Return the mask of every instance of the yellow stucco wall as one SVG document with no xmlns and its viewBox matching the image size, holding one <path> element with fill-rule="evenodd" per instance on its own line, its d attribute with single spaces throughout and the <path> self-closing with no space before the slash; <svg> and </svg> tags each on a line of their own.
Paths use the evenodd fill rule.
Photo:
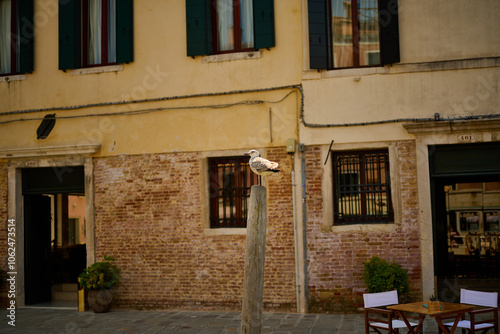
<svg viewBox="0 0 500 334">
<path fill-rule="evenodd" d="M 96 156 L 176 151 L 216 150 L 268 146 L 283 146 L 288 138 L 297 136 L 297 94 L 290 89 L 189 98 L 193 95 L 214 94 L 235 91 L 249 91 L 301 84 L 302 47 L 301 0 L 275 1 L 275 21 L 276 47 L 254 53 L 242 60 L 232 55 L 223 59 L 219 57 L 186 57 L 186 43 L 185 0 L 164 1 L 158 0 L 134 1 L 134 61 L 130 64 L 101 68 L 111 72 L 95 73 L 89 70 L 58 71 L 58 33 L 57 0 L 35 1 L 35 70 L 23 80 L 0 81 L 0 133 L 0 149 L 7 149 L 46 146 L 89 144 L 103 144 Z M 46 140 L 36 140 L 36 130 L 43 115 L 56 112 L 56 126 Z M 186 98 L 162 101 L 94 107 L 87 107 L 88 104 L 180 97 Z M 153 111 L 142 115 L 65 118 L 95 114 L 125 113 L 133 110 Z M 33 109 L 68 107 L 87 106 L 72 110 L 53 110 L 25 113 L 17 112 Z M 238 105 L 221 108 L 196 108 L 211 105 L 225 105 L 234 103 Z M 36 120 L 1 123 L 23 118 Z M 265 102 L 246 104 L 241 102 L 258 100 Z M 186 107 L 194 107 L 187 110 L 175 110 Z M 14 115 L 1 114 L 15 111 Z"/>
</svg>

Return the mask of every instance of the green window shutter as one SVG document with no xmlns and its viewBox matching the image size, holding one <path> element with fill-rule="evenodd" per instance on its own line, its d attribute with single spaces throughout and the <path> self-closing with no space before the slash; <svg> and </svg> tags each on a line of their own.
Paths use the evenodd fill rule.
<svg viewBox="0 0 500 334">
<path fill-rule="evenodd" d="M 127 63 L 133 61 L 133 55 L 134 51 L 133 46 L 133 0 L 120 0 L 116 2 L 116 63 Z"/>
<path fill-rule="evenodd" d="M 81 67 L 81 0 L 59 0 L 59 69 L 64 70 L 77 68 Z"/>
<path fill-rule="evenodd" d="M 400 61 L 399 29 L 398 24 L 398 0 L 379 0 L 379 17 L 381 52 L 381 65 L 396 63 Z"/>
<path fill-rule="evenodd" d="M 254 45 L 255 49 L 259 49 L 273 47 L 275 46 L 275 38 L 274 15 L 274 0 L 253 0 L 254 29 L 254 39 L 255 37 Z"/>
<path fill-rule="evenodd" d="M 211 54 L 211 21 L 210 0 L 186 0 L 186 23 L 187 45 L 187 56 L 192 56 L 207 55 Z"/>
<path fill-rule="evenodd" d="M 310 65 L 310 69 L 328 69 L 329 65 L 328 32 L 327 5 L 325 0 L 308 0 L 309 47 Z"/>
<path fill-rule="evenodd" d="M 33 0 L 18 0 L 18 12 L 20 44 L 20 56 L 19 73 L 25 73 L 32 72 L 34 68 L 33 62 L 34 46 L 34 35 L 33 12 Z"/>
</svg>

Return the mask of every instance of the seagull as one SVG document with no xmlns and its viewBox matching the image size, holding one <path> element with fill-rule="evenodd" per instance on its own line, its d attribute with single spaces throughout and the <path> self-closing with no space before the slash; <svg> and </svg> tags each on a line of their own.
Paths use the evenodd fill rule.
<svg viewBox="0 0 500 334">
<path fill-rule="evenodd" d="M 260 157 L 260 153 L 257 150 L 253 149 L 248 152 L 243 154 L 250 156 L 249 165 L 251 170 L 259 176 L 264 175 L 271 175 L 279 172 L 279 167 L 278 163 L 269 161 L 269 160 Z"/>
</svg>

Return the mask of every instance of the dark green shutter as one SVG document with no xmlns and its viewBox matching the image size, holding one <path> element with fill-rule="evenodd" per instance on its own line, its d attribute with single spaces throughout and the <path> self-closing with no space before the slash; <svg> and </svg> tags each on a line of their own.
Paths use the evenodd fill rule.
<svg viewBox="0 0 500 334">
<path fill-rule="evenodd" d="M 19 72 L 22 73 L 32 72 L 34 68 L 33 64 L 34 42 L 33 8 L 33 0 L 18 0 L 18 12 L 20 44 L 20 55 Z"/>
<path fill-rule="evenodd" d="M 120 0 L 116 2 L 116 63 L 127 63 L 133 61 L 133 55 L 134 51 L 133 46 L 133 0 Z"/>
<path fill-rule="evenodd" d="M 187 55 L 192 56 L 207 55 L 211 54 L 211 21 L 210 0 L 186 0 L 186 23 L 187 45 Z"/>
<path fill-rule="evenodd" d="M 274 0 L 253 0 L 254 32 L 254 48 L 258 49 L 274 47 L 275 45 L 275 38 L 274 15 Z"/>
<path fill-rule="evenodd" d="M 77 68 L 81 67 L 81 0 L 59 0 L 59 69 L 64 70 Z"/>
<path fill-rule="evenodd" d="M 396 63 L 400 61 L 399 33 L 398 14 L 398 0 L 379 0 L 379 17 L 381 52 L 381 65 Z"/>
<path fill-rule="evenodd" d="M 308 0 L 309 39 L 309 46 L 310 68 L 313 69 L 329 69 L 328 31 L 328 23 L 326 5 L 326 0 Z"/>
</svg>

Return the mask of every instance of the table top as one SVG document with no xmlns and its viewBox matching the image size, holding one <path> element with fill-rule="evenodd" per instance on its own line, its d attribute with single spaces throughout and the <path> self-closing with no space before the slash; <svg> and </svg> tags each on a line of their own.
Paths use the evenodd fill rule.
<svg viewBox="0 0 500 334">
<path fill-rule="evenodd" d="M 415 313 L 424 314 L 432 316 L 448 314 L 459 313 L 463 313 L 471 311 L 476 307 L 473 305 L 462 304 L 456 303 L 452 303 L 435 301 L 433 302 L 425 301 L 423 302 L 417 302 L 405 304 L 399 304 L 387 306 L 388 309 L 406 312 L 410 312 Z"/>
</svg>

